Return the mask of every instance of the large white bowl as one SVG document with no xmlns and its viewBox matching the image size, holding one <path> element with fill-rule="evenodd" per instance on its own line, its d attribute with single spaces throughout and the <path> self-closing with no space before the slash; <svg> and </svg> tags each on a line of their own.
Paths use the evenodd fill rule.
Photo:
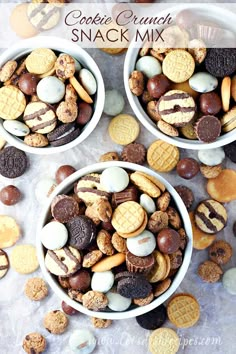
<svg viewBox="0 0 236 354">
<path fill-rule="evenodd" d="M 37 252 L 40 265 L 43 275 L 57 296 L 71 306 L 81 312 L 87 315 L 107 319 L 113 319 L 115 320 L 135 317 L 145 313 L 155 308 L 160 305 L 170 297 L 176 290 L 182 281 L 188 269 L 190 263 L 192 252 L 192 229 L 191 224 L 187 210 L 182 200 L 174 188 L 162 177 L 153 171 L 145 167 L 131 163 L 114 161 L 112 162 L 99 163 L 81 169 L 70 176 L 65 180 L 55 189 L 46 205 L 44 207 L 38 223 L 37 232 Z M 40 239 L 40 233 L 43 227 L 50 219 L 50 206 L 53 199 L 56 195 L 67 193 L 72 189 L 75 182 L 83 176 L 92 173 L 98 173 L 111 166 L 118 166 L 133 171 L 141 171 L 151 175 L 157 178 L 166 186 L 177 206 L 183 222 L 188 238 L 188 242 L 185 251 L 182 265 L 175 277 L 169 289 L 164 294 L 160 296 L 148 305 L 142 307 L 138 307 L 122 312 L 103 311 L 97 312 L 89 310 L 84 307 L 79 303 L 71 299 L 58 283 L 55 278 L 56 278 L 49 273 L 45 266 L 44 258 L 45 256 L 45 250 Z"/>
<path fill-rule="evenodd" d="M 210 143 L 206 143 L 196 140 L 190 140 L 183 138 L 167 136 L 158 129 L 156 125 L 147 114 L 140 103 L 139 98 L 132 94 L 130 90 L 128 80 L 135 67 L 140 48 L 137 48 L 135 44 L 135 40 L 133 40 L 128 49 L 125 60 L 124 69 L 124 83 L 127 96 L 130 104 L 137 117 L 147 130 L 157 138 L 179 147 L 182 148 L 197 150 L 211 149 L 223 146 L 230 143 L 236 139 L 236 129 L 219 137 L 215 142 Z M 181 10 L 188 9 L 193 10 L 200 15 L 204 14 L 204 6 L 207 6 L 206 10 L 209 14 L 212 20 L 218 20 L 221 24 L 227 28 L 230 26 L 235 30 L 235 14 L 223 8 L 208 4 L 181 4 L 167 10 L 172 16 L 178 14 Z M 160 16 L 165 13 L 159 12 L 158 15 Z"/>
<path fill-rule="evenodd" d="M 0 117 L 0 135 L 10 144 L 18 148 L 27 152 L 42 155 L 46 155 L 63 152 L 72 148 L 79 144 L 83 141 L 90 135 L 97 125 L 99 121 L 103 111 L 105 99 L 105 89 L 103 79 L 100 71 L 97 65 L 91 56 L 83 49 L 74 43 L 68 40 L 62 39 L 58 37 L 49 37 L 39 36 L 39 37 L 22 40 L 5 51 L 0 56 L 0 67 L 9 60 L 14 59 L 18 59 L 37 48 L 50 48 L 53 50 L 60 52 L 65 52 L 74 57 L 82 64 L 82 66 L 90 70 L 96 78 L 97 84 L 97 92 L 95 96 L 94 109 L 94 113 L 91 119 L 83 129 L 80 135 L 76 139 L 69 143 L 58 147 L 54 147 L 50 146 L 42 148 L 31 147 L 25 144 L 21 139 L 10 134 L 3 127 L 3 121 Z"/>
</svg>

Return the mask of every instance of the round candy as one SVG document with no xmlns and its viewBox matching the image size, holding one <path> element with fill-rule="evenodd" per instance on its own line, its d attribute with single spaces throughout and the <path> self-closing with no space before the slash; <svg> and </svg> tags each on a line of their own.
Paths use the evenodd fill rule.
<svg viewBox="0 0 236 354">
<path fill-rule="evenodd" d="M 170 254 L 174 253 L 179 249 L 180 245 L 180 236 L 178 232 L 174 230 L 169 228 L 165 228 L 158 233 L 157 240 L 159 250 L 165 254 Z"/>
<path fill-rule="evenodd" d="M 199 99 L 200 109 L 203 114 L 210 115 L 214 115 L 219 113 L 222 108 L 222 103 L 220 98 L 218 94 L 214 92 L 208 92 L 210 93 L 205 93 L 201 95 Z"/>
<path fill-rule="evenodd" d="M 48 249 L 51 250 L 56 250 L 62 248 L 67 243 L 68 237 L 68 232 L 66 228 L 63 224 L 56 221 L 52 221 L 44 226 L 40 234 L 42 244 Z"/>
<path fill-rule="evenodd" d="M 95 272 L 92 277 L 91 283 L 91 287 L 93 291 L 96 291 L 104 293 L 108 292 L 112 287 L 114 283 L 114 274 L 110 271 L 105 271 L 103 272 Z"/>
<path fill-rule="evenodd" d="M 79 78 L 81 83 L 89 95 L 93 95 L 96 93 L 97 89 L 97 85 L 96 80 L 92 73 L 88 70 L 84 68 L 79 71 Z"/>
<path fill-rule="evenodd" d="M 198 153 L 198 158 L 200 161 L 202 163 L 209 166 L 215 166 L 221 164 L 225 158 L 225 153 L 222 147 L 218 148 L 205 150 L 199 150 Z"/>
<path fill-rule="evenodd" d="M 189 84 L 191 88 L 195 91 L 202 93 L 206 93 L 215 90 L 218 85 L 218 81 L 217 78 L 210 74 L 205 72 L 199 72 L 195 74 L 189 79 Z"/>
<path fill-rule="evenodd" d="M 153 199 L 149 196 L 146 194 L 142 194 L 140 197 L 140 204 L 147 212 L 147 213 L 151 214 L 155 212 L 156 210 L 156 206 Z"/>
<path fill-rule="evenodd" d="M 143 56 L 137 61 L 136 66 L 136 70 L 140 71 L 149 78 L 150 78 L 156 75 L 161 74 L 162 70 L 162 68 L 160 62 L 155 58 L 151 56 Z"/>
<path fill-rule="evenodd" d="M 170 89 L 170 82 L 168 78 L 164 75 L 162 74 L 158 74 L 160 75 L 156 75 L 148 80 L 147 87 L 147 89 L 151 97 L 155 98 L 159 98 Z"/>
<path fill-rule="evenodd" d="M 26 73 L 21 75 L 19 81 L 18 80 L 18 85 L 21 91 L 27 95 L 34 95 L 36 92 L 36 90 L 39 79 L 36 75 L 30 73 Z"/>
<path fill-rule="evenodd" d="M 102 173 L 100 178 L 100 182 L 107 192 L 113 192 L 113 193 L 122 191 L 128 186 L 129 182 L 129 177 L 126 171 L 123 169 L 119 167 L 112 167 L 105 169 Z"/>
<path fill-rule="evenodd" d="M 21 194 L 20 190 L 16 187 L 12 185 L 11 185 L 4 187 L 0 192 L 0 199 L 2 203 L 8 206 L 15 205 L 21 198 Z"/>
<path fill-rule="evenodd" d="M 17 136 L 22 137 L 28 135 L 30 132 L 30 128 L 29 130 L 28 126 L 21 122 L 16 120 L 5 120 L 4 122 L 3 120 L 3 125 L 4 129 L 8 131 L 9 133 L 14 135 Z"/>
<path fill-rule="evenodd" d="M 73 166 L 67 165 L 62 165 L 64 166 L 60 166 L 56 172 L 55 179 L 56 179 L 56 183 L 59 184 L 65 179 L 76 171 L 76 170 Z"/>
<path fill-rule="evenodd" d="M 82 126 L 88 123 L 88 122 L 91 118 L 93 113 L 93 110 L 91 105 L 85 102 L 80 102 L 78 105 L 78 115 L 76 120 L 77 124 L 82 125 Z"/>
<path fill-rule="evenodd" d="M 90 331 L 85 329 L 80 329 L 82 330 L 76 330 L 70 335 L 69 342 L 69 346 L 72 351 L 77 354 L 89 354 L 93 352 L 96 346 L 96 339 Z"/>
<path fill-rule="evenodd" d="M 230 294 L 235 295 L 236 295 L 236 267 L 229 269 L 224 273 L 222 280 L 223 286 Z"/>
<path fill-rule="evenodd" d="M 69 278 L 69 283 L 72 289 L 77 290 L 84 292 L 87 291 L 90 286 L 91 282 L 91 278 L 89 272 L 86 270 L 82 270 L 84 269 L 77 271 L 75 274 L 70 277 Z"/>
<path fill-rule="evenodd" d="M 106 295 L 108 299 L 108 307 L 112 310 L 117 312 L 121 312 L 126 310 L 130 307 L 132 300 L 128 298 L 126 298 L 121 295 L 117 293 L 109 291 Z"/>
<path fill-rule="evenodd" d="M 156 247 L 156 240 L 154 236 L 150 231 L 144 230 L 141 234 L 135 237 L 129 238 L 127 240 L 127 247 L 130 252 L 134 255 L 140 257 L 144 257 L 149 255 L 153 252 Z"/>
<path fill-rule="evenodd" d="M 54 190 L 56 186 L 56 182 L 53 179 L 49 178 L 43 178 L 36 184 L 35 189 L 35 195 L 37 200 L 40 204 L 44 204 L 47 201 L 51 194 Z"/>
<path fill-rule="evenodd" d="M 119 114 L 123 111 L 125 105 L 125 101 L 123 96 L 118 90 L 112 89 L 114 90 L 107 90 L 105 94 L 105 98 L 104 113 L 111 116 L 115 116 Z"/>
<path fill-rule="evenodd" d="M 195 159 L 191 158 L 184 158 L 179 161 L 177 165 L 177 172 L 179 176 L 185 179 L 191 179 L 198 174 L 198 173 L 200 169 L 199 164 Z"/>
<path fill-rule="evenodd" d="M 64 313 L 70 316 L 74 315 L 78 313 L 78 311 L 63 301 L 62 302 L 61 306 Z"/>
<path fill-rule="evenodd" d="M 37 86 L 37 95 L 40 100 L 47 103 L 52 104 L 57 103 L 62 100 L 65 94 L 65 86 L 63 82 L 57 78 L 53 76 L 50 76 L 46 77 L 41 80 L 40 81 Z"/>
</svg>

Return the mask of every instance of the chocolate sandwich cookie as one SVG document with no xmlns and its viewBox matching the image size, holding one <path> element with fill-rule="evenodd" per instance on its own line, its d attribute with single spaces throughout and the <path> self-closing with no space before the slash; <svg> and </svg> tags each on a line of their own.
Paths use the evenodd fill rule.
<svg viewBox="0 0 236 354">
<path fill-rule="evenodd" d="M 68 222 L 79 214 L 79 206 L 77 201 L 72 197 L 65 195 L 59 195 L 54 198 L 54 199 L 51 206 L 51 211 L 52 215 L 56 221 L 63 223 L 67 223 Z"/>
<path fill-rule="evenodd" d="M 14 147 L 10 146 L 5 148 L 0 153 L 0 174 L 5 177 L 8 178 L 15 178 L 20 176 L 24 174 L 27 168 L 28 164 L 28 160 L 26 154 L 22 151 Z"/>
<path fill-rule="evenodd" d="M 196 110 L 196 105 L 194 99 L 187 93 L 183 91 L 179 90 L 171 90 L 161 97 L 158 104 L 158 110 L 159 114 L 164 121 L 168 123 L 177 127 L 183 126 L 189 123 L 194 117 Z"/>
<path fill-rule="evenodd" d="M 155 262 L 155 258 L 154 258 L 153 254 L 147 255 L 149 256 L 140 257 L 136 256 L 130 252 L 127 252 L 126 255 L 126 262 L 127 268 L 129 272 L 137 273 L 148 274 L 153 267 Z"/>
<path fill-rule="evenodd" d="M 84 215 L 80 215 L 72 219 L 66 224 L 69 234 L 69 240 L 68 238 L 69 245 L 75 247 L 76 249 L 83 250 L 89 247 L 95 239 L 96 237 L 96 227 L 92 220 Z"/>
<path fill-rule="evenodd" d="M 0 250 L 0 279 L 4 277 L 6 274 L 9 268 L 9 262 L 7 254 L 1 249 Z"/>
<path fill-rule="evenodd" d="M 25 110 L 23 119 L 26 124 L 31 130 L 33 132 L 44 134 L 50 133 L 50 132 L 54 130 L 57 124 L 57 120 L 56 115 L 54 111 L 50 106 L 43 102 L 32 102 L 27 105 Z"/>
<path fill-rule="evenodd" d="M 233 142 L 229 144 L 224 146 L 224 150 L 225 154 L 232 162 L 236 163 L 236 141 Z"/>
<path fill-rule="evenodd" d="M 151 311 L 144 314 L 136 317 L 136 320 L 139 325 L 143 328 L 149 330 L 154 330 L 160 327 L 165 323 L 167 316 L 167 314 L 166 309 L 164 305 L 160 305 L 160 306 Z"/>
<path fill-rule="evenodd" d="M 59 7 L 52 5 L 54 4 L 40 3 L 33 3 L 29 5 L 27 9 L 27 13 L 29 20 L 34 27 L 38 30 L 40 31 L 44 30 L 48 30 L 56 26 L 60 18 L 60 11 Z"/>
<path fill-rule="evenodd" d="M 217 117 L 209 115 L 207 115 L 200 118 L 195 125 L 194 129 L 197 136 L 199 140 L 206 143 L 210 143 L 213 142 L 220 136 L 221 132 L 221 125 L 220 121 Z"/>
<path fill-rule="evenodd" d="M 152 286 L 151 285 L 145 277 L 140 275 L 139 277 L 131 278 L 129 277 L 118 281 L 117 288 L 117 292 L 121 295 L 127 298 L 131 298 L 135 299 L 144 298 L 149 295 L 152 290 Z"/>
<path fill-rule="evenodd" d="M 207 199 L 209 200 L 202 201 L 198 206 L 196 209 L 195 214 L 195 221 L 198 228 L 204 232 L 211 234 L 221 231 L 225 226 L 227 221 L 227 212 L 223 205 L 216 201 L 211 199 Z"/>
<path fill-rule="evenodd" d="M 229 76 L 235 72 L 236 68 L 236 48 L 211 48 L 210 50 L 209 48 L 205 61 L 205 66 L 207 71 L 214 76 L 222 78 L 226 76 Z"/>
<path fill-rule="evenodd" d="M 72 247 L 64 247 L 64 248 L 57 250 L 51 251 L 53 250 L 48 250 L 45 257 L 45 265 L 49 272 L 57 276 L 66 277 L 67 277 L 73 274 L 79 269 L 81 268 L 81 261 L 82 261 L 80 253 L 78 250 Z"/>
<path fill-rule="evenodd" d="M 77 138 L 80 134 L 80 129 L 75 127 L 77 126 L 73 123 L 69 123 L 67 124 L 63 124 L 58 127 L 47 135 L 47 137 L 51 145 L 55 147 L 61 146 L 67 144 Z"/>
</svg>

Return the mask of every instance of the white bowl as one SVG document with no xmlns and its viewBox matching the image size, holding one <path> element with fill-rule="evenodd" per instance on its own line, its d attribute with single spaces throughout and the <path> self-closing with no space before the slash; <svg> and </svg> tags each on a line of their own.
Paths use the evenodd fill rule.
<svg viewBox="0 0 236 354">
<path fill-rule="evenodd" d="M 58 37 L 49 37 L 39 36 L 39 37 L 23 40 L 19 42 L 5 51 L 0 56 L 0 67 L 9 60 L 15 59 L 19 59 L 34 49 L 39 48 L 50 48 L 53 50 L 60 52 L 65 52 L 74 57 L 82 64 L 82 66 L 90 70 L 96 78 L 97 84 L 97 92 L 95 96 L 94 109 L 94 113 L 91 119 L 84 128 L 81 133 L 76 139 L 69 143 L 58 147 L 54 147 L 50 146 L 42 148 L 31 147 L 25 144 L 21 139 L 10 134 L 3 127 L 3 121 L 0 117 L 0 135 L 10 144 L 26 152 L 42 155 L 46 155 L 63 152 L 72 148 L 79 144 L 83 141 L 90 135 L 97 125 L 99 121 L 103 111 L 105 99 L 105 89 L 103 79 L 100 71 L 97 65 L 91 56 L 83 49 L 69 40 L 62 39 Z"/>
<path fill-rule="evenodd" d="M 135 67 L 140 48 L 137 48 L 135 44 L 135 40 L 133 40 L 128 49 L 125 60 L 124 69 L 124 83 L 127 96 L 130 104 L 136 116 L 149 132 L 153 134 L 157 138 L 179 147 L 182 148 L 197 150 L 211 149 L 223 146 L 230 143 L 236 139 L 236 129 L 217 138 L 217 140 L 211 143 L 206 143 L 196 140 L 190 140 L 183 138 L 168 136 L 161 132 L 145 111 L 139 101 L 139 98 L 132 94 L 130 90 L 128 80 Z M 182 10 L 187 9 L 193 10 L 201 15 L 204 13 L 203 5 L 207 5 L 207 13 L 209 13 L 212 20 L 217 19 L 220 23 L 227 28 L 230 24 L 235 30 L 235 14 L 223 8 L 208 4 L 181 4 L 167 10 L 173 16 L 177 14 Z M 164 11 L 158 13 L 158 16 L 164 15 Z"/>
<path fill-rule="evenodd" d="M 58 297 L 77 310 L 87 315 L 107 319 L 113 319 L 115 320 L 135 317 L 145 313 L 155 308 L 160 305 L 170 297 L 176 290 L 182 281 L 188 269 L 190 263 L 192 252 L 192 229 L 191 224 L 187 210 L 182 200 L 174 188 L 162 177 L 153 171 L 145 167 L 131 163 L 114 161 L 95 164 L 81 169 L 70 176 L 65 180 L 55 189 L 46 205 L 44 207 L 41 216 L 40 215 L 37 231 L 37 252 L 40 265 L 43 274 L 47 282 Z M 160 296 L 148 305 L 141 307 L 137 307 L 123 312 L 101 311 L 97 312 L 89 310 L 84 307 L 79 303 L 71 299 L 61 287 L 56 280 L 48 271 L 45 266 L 44 258 L 45 256 L 45 250 L 40 239 L 40 233 L 44 225 L 48 222 L 50 215 L 50 206 L 53 199 L 56 195 L 67 193 L 72 189 L 75 182 L 83 176 L 92 173 L 102 172 L 104 169 L 113 166 L 118 166 L 131 171 L 141 171 L 151 175 L 159 179 L 170 193 L 178 208 L 178 210 L 181 216 L 188 239 L 187 247 L 184 254 L 183 263 L 175 277 L 169 289 L 164 294 Z"/>
</svg>

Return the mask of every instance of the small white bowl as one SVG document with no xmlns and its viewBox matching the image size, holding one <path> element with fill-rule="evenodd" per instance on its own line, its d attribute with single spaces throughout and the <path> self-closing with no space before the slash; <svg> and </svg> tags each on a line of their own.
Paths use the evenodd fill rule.
<svg viewBox="0 0 236 354">
<path fill-rule="evenodd" d="M 219 137 L 215 142 L 210 143 L 206 143 L 196 140 L 191 140 L 183 138 L 167 136 L 158 129 L 156 125 L 144 110 L 139 100 L 140 99 L 131 93 L 128 81 L 131 74 L 135 69 L 136 64 L 140 48 L 135 47 L 138 46 L 133 39 L 128 49 L 125 60 L 124 69 L 124 83 L 127 96 L 130 104 L 136 116 L 149 132 L 153 134 L 157 138 L 179 147 L 182 148 L 197 150 L 203 150 L 217 148 L 228 144 L 235 140 L 236 140 L 236 129 Z M 213 20 L 216 19 L 224 26 L 227 28 L 231 24 L 235 23 L 235 14 L 223 8 L 208 4 L 207 4 L 207 10 Z M 203 14 L 204 4 L 180 4 L 167 10 L 173 16 L 185 9 L 193 10 L 201 15 Z M 167 12 L 158 12 L 158 17 Z"/>
<path fill-rule="evenodd" d="M 39 37 L 23 40 L 19 42 L 5 51 L 0 56 L 0 67 L 9 60 L 14 60 L 19 59 L 33 50 L 37 48 L 48 48 L 60 52 L 64 52 L 72 56 L 80 62 L 83 66 L 91 71 L 96 79 L 97 83 L 97 92 L 95 96 L 94 111 L 92 118 L 83 129 L 80 135 L 74 140 L 67 144 L 57 147 L 50 146 L 42 148 L 31 147 L 25 144 L 21 139 L 10 134 L 3 127 L 3 121 L 0 117 L 0 135 L 10 144 L 26 152 L 41 155 L 48 155 L 65 151 L 70 149 L 76 146 L 85 140 L 90 135 L 97 125 L 99 121 L 103 111 L 105 100 L 105 89 L 103 79 L 100 71 L 97 65 L 91 56 L 83 49 L 74 43 L 68 40 L 62 39 L 58 37 L 53 37 L 39 36 Z"/>
<path fill-rule="evenodd" d="M 47 203 L 44 207 L 38 223 L 37 232 L 37 254 L 42 272 L 46 280 L 52 289 L 59 298 L 80 312 L 90 316 L 94 316 L 100 318 L 116 320 L 135 317 L 150 311 L 165 302 L 176 290 L 182 281 L 188 269 L 191 260 L 193 239 L 191 224 L 187 210 L 182 200 L 174 188 L 162 177 L 153 171 L 145 167 L 131 163 L 114 161 L 112 162 L 104 162 L 88 166 L 79 170 L 65 180 L 55 189 Z M 188 239 L 187 247 L 184 254 L 183 263 L 175 277 L 169 289 L 162 295 L 157 298 L 148 305 L 131 309 L 123 312 L 101 311 L 97 312 L 89 310 L 76 301 L 72 300 L 62 288 L 56 280 L 54 276 L 50 274 L 45 266 L 44 258 L 45 256 L 45 250 L 40 239 L 40 233 L 44 225 L 49 221 L 50 213 L 50 208 L 53 198 L 57 195 L 67 193 L 72 189 L 75 182 L 85 175 L 92 173 L 100 173 L 105 169 L 113 166 L 118 166 L 128 170 L 144 172 L 157 178 L 164 184 L 171 195 L 176 204 L 184 225 Z"/>
</svg>

